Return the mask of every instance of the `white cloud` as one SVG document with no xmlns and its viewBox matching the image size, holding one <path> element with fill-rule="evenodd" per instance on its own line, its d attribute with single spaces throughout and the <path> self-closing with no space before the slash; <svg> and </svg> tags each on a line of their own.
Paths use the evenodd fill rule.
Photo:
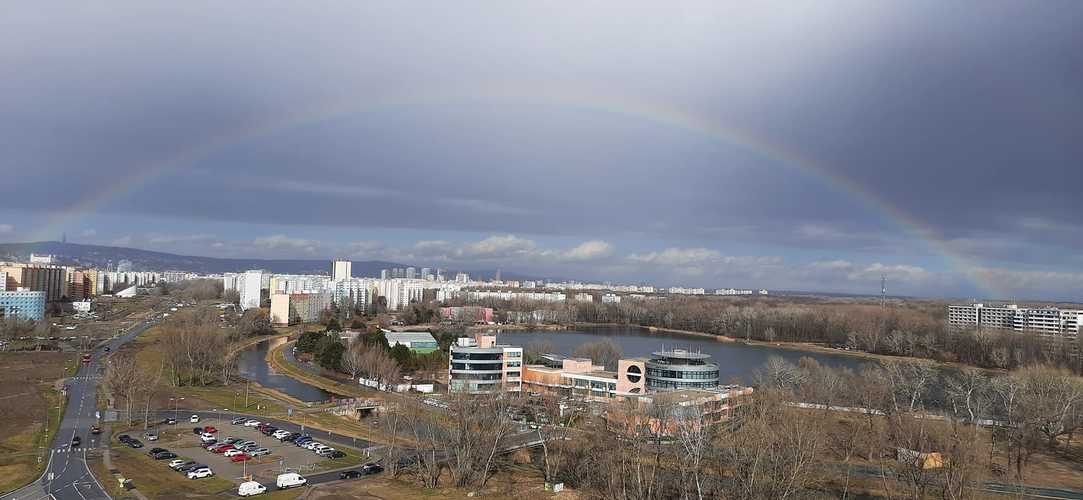
<svg viewBox="0 0 1083 500">
<path fill-rule="evenodd" d="M 561 256 L 564 260 L 571 261 L 587 261 L 600 259 L 608 257 L 612 255 L 614 251 L 613 246 L 607 242 L 600 240 L 590 240 L 568 250 L 564 252 Z"/>
<path fill-rule="evenodd" d="M 9 234 L 14 232 L 15 228 L 15 226 L 10 224 L 0 224 L 0 234 Z"/>
</svg>

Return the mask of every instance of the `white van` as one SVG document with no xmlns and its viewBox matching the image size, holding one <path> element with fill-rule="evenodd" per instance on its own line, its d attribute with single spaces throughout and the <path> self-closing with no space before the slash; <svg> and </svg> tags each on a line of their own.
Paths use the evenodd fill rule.
<svg viewBox="0 0 1083 500">
<path fill-rule="evenodd" d="M 259 482 L 253 481 L 250 481 L 239 484 L 238 496 L 252 496 L 261 494 L 266 492 L 267 488 Z"/>
<path fill-rule="evenodd" d="M 276 485 L 278 489 L 283 489 L 302 486 L 307 483 L 307 479 L 297 473 L 285 473 L 277 476 Z"/>
</svg>

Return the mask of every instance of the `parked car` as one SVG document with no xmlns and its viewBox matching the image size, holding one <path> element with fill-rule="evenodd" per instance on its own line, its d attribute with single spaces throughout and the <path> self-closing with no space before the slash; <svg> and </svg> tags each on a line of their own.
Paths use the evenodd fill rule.
<svg viewBox="0 0 1083 500">
<path fill-rule="evenodd" d="M 200 439 L 204 442 L 208 442 L 217 441 L 216 437 L 212 434 L 208 433 L 202 433 L 204 434 L 200 434 Z"/>
<path fill-rule="evenodd" d="M 153 431 L 149 431 L 145 433 L 144 432 L 143 436 L 146 440 L 151 441 L 156 441 L 160 438 L 159 437 L 158 433 Z"/>
<path fill-rule="evenodd" d="M 242 440 L 240 439 L 242 438 L 232 437 L 234 436 L 229 436 L 224 439 L 220 441 L 223 443 L 228 444 L 234 444 Z"/>
<path fill-rule="evenodd" d="M 200 417 L 197 415 L 194 414 L 190 416 L 190 423 L 197 423 L 200 421 Z"/>
<path fill-rule="evenodd" d="M 188 461 L 181 459 L 174 459 L 169 462 L 168 465 L 171 469 L 177 470 L 180 467 L 188 463 Z"/>
<path fill-rule="evenodd" d="M 364 475 L 359 471 L 343 471 L 339 473 L 339 479 L 355 479 Z"/>
<path fill-rule="evenodd" d="M 132 439 L 129 435 L 126 434 L 122 434 L 117 436 L 118 441 L 124 443 L 126 443 Z"/>
<path fill-rule="evenodd" d="M 236 417 L 231 420 L 231 424 L 234 425 L 240 425 L 245 423 L 247 419 L 243 417 Z M 258 484 L 260 483 L 255 483 Z"/>
<path fill-rule="evenodd" d="M 204 427 L 204 432 L 207 433 L 213 434 L 218 432 L 218 430 L 213 426 L 208 426 Z"/>
<path fill-rule="evenodd" d="M 188 479 L 197 479 L 202 478 L 209 477 L 214 475 L 213 471 L 208 467 L 203 467 L 199 468 L 193 469 L 187 472 Z"/>
<path fill-rule="evenodd" d="M 293 440 L 295 445 L 300 447 L 309 442 L 313 441 L 312 437 L 305 435 L 303 435 Z"/>
<path fill-rule="evenodd" d="M 247 444 L 241 448 L 243 451 L 247 452 L 261 448 L 258 443 L 251 443 Z"/>
<path fill-rule="evenodd" d="M 179 472 L 186 473 L 194 469 L 198 469 L 200 468 L 207 467 L 207 465 L 196 462 L 189 461 L 183 466 L 177 469 Z"/>
<path fill-rule="evenodd" d="M 81 442 L 81 440 L 80 436 L 74 436 L 72 439 L 71 443 L 71 447 L 76 447 L 80 446 Z"/>
<path fill-rule="evenodd" d="M 223 445 L 216 447 L 212 449 L 213 453 L 222 454 L 228 451 L 236 449 L 233 445 L 223 444 Z"/>
<path fill-rule="evenodd" d="M 275 438 L 281 440 L 292 433 L 289 431 L 283 430 L 279 429 L 281 430 L 277 430 L 271 435 Z"/>
<path fill-rule="evenodd" d="M 248 482 L 241 483 L 238 488 L 238 496 L 252 496 L 262 494 L 266 492 L 267 488 L 263 485 L 255 481 L 246 481 Z"/>
<path fill-rule="evenodd" d="M 198 435 L 202 434 L 204 431 L 203 427 L 196 427 L 194 428 L 193 429 L 193 434 Z"/>
<path fill-rule="evenodd" d="M 271 454 L 269 449 L 260 447 L 262 448 L 257 448 L 248 452 L 248 454 L 254 457 L 259 456 Z"/>
<path fill-rule="evenodd" d="M 319 446 L 324 446 L 323 444 L 316 441 L 310 441 L 302 445 L 302 448 L 310 450 L 314 450 Z"/>
<path fill-rule="evenodd" d="M 334 450 L 326 457 L 333 459 L 338 459 L 346 457 L 346 454 L 343 452 L 338 450 Z"/>
<path fill-rule="evenodd" d="M 257 420 L 253 419 L 249 419 L 244 422 L 244 426 L 249 427 L 255 427 L 261 424 L 261 422 Z"/>
<path fill-rule="evenodd" d="M 175 425 L 177 422 L 178 421 L 174 418 L 169 418 L 165 419 L 165 424 L 170 425 Z"/>
<path fill-rule="evenodd" d="M 231 448 L 233 449 L 226 450 L 224 451 L 223 456 L 227 457 L 231 457 L 245 453 L 241 450 L 236 448 Z"/>
<path fill-rule="evenodd" d="M 337 450 L 333 448 L 327 447 L 329 448 L 322 448 L 317 450 L 316 453 L 317 455 L 325 457 L 328 457 Z"/>
<path fill-rule="evenodd" d="M 217 445 L 218 443 L 214 440 L 209 440 L 211 441 L 203 442 L 200 446 L 205 450 Z"/>
<path fill-rule="evenodd" d="M 362 466 L 360 470 L 363 474 L 367 475 L 376 474 L 381 472 L 385 469 L 380 464 L 374 463 L 369 463 Z"/>
<path fill-rule="evenodd" d="M 101 432 L 101 427 L 97 425 L 93 425 L 90 430 L 90 433 L 94 435 L 99 435 Z"/>
<path fill-rule="evenodd" d="M 243 453 L 234 456 L 229 459 L 233 462 L 242 462 L 250 460 L 253 458 L 251 455 Z"/>
<path fill-rule="evenodd" d="M 276 485 L 278 489 L 283 489 L 302 486 L 308 482 L 304 477 L 297 473 L 285 473 L 277 476 Z"/>
<path fill-rule="evenodd" d="M 155 447 L 148 450 L 148 455 L 153 455 L 160 452 L 164 451 L 168 451 L 167 449 L 158 447 Z"/>
<path fill-rule="evenodd" d="M 168 451 L 162 451 L 151 456 L 156 460 L 174 459 L 178 457 L 175 453 Z"/>
<path fill-rule="evenodd" d="M 130 447 L 134 449 L 142 448 L 144 446 L 143 443 L 136 439 L 132 438 L 131 438 L 125 442 Z"/>
<path fill-rule="evenodd" d="M 255 442 L 254 441 L 244 440 L 240 440 L 233 443 L 232 443 L 235 447 L 239 449 L 242 448 L 247 445 L 251 444 L 255 444 Z"/>
</svg>

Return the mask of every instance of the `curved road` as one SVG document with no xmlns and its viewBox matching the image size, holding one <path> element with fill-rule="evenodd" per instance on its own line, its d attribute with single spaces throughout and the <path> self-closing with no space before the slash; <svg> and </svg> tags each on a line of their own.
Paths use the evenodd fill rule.
<svg viewBox="0 0 1083 500">
<path fill-rule="evenodd" d="M 16 491 L 3 496 L 1 500 L 37 500 L 49 498 L 56 500 L 85 500 L 110 498 L 87 466 L 87 451 L 99 448 L 97 437 L 90 434 L 88 429 L 97 422 L 97 388 L 102 372 L 102 362 L 108 355 L 103 348 L 108 345 L 113 353 L 122 345 L 138 336 L 153 324 L 152 320 L 135 325 L 123 335 L 98 346 L 92 353 L 90 363 L 81 365 L 76 375 L 67 381 L 68 402 L 62 421 L 51 445 L 48 464 L 44 473 L 38 480 Z M 72 438 L 78 436 L 83 440 L 82 447 L 71 447 Z"/>
</svg>

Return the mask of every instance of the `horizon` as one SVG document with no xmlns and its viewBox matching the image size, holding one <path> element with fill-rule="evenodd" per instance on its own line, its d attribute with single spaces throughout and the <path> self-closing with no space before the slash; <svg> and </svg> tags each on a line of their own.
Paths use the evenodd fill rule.
<svg viewBox="0 0 1083 500">
<path fill-rule="evenodd" d="M 951 6 L 929 0 L 882 4 L 847 0 L 791 2 L 784 6 L 690 1 L 679 8 L 645 2 L 582 5 L 568 10 L 536 3 L 443 5 L 422 11 L 385 4 L 267 5 L 246 0 L 212 8 L 211 4 L 149 5 L 137 1 L 46 12 L 35 5 L 11 6 L 0 21 L 0 103 L 7 183 L 0 185 L 0 243 L 52 239 L 214 258 L 319 260 L 331 256 L 469 270 L 501 269 L 523 275 L 586 281 L 876 294 L 885 275 L 891 294 L 916 297 L 1031 297 L 1035 300 L 1083 301 L 1083 203 L 1076 187 L 1083 183 L 1083 123 L 1082 4 L 979 3 Z"/>
<path fill-rule="evenodd" d="M 423 264 L 398 262 L 379 260 L 358 260 L 346 258 L 301 258 L 297 259 L 277 258 L 216 257 L 203 255 L 180 254 L 134 247 L 122 247 L 55 240 L 44 240 L 32 242 L 5 242 L 0 245 L 27 245 L 50 244 L 102 247 L 156 253 L 179 257 L 218 260 L 236 260 L 258 262 L 292 261 L 331 264 L 336 260 L 349 260 L 350 262 L 421 268 L 430 267 Z M 895 294 L 890 292 L 884 296 L 889 299 L 910 300 L 950 301 L 979 303 L 983 302 L 1029 304 L 1074 305 L 1083 304 L 1083 302 L 1066 298 L 992 297 L 965 297 Z M 505 275 L 519 276 L 515 281 L 532 280 L 539 280 L 547 282 L 570 282 L 618 285 L 651 285 L 664 288 L 686 286 L 681 283 L 655 283 L 639 282 L 635 283 L 609 280 L 582 280 L 573 278 L 533 276 L 521 273 L 514 269 L 499 269 Z M 880 299 L 880 294 L 829 290 L 799 289 L 766 289 L 776 296 L 799 296 Z M 444 269 L 449 274 L 464 272 L 470 274 L 472 279 L 491 280 L 493 275 L 498 269 Z M 763 287 L 752 288 L 735 286 L 716 285 L 704 287 L 707 296 L 713 296 L 713 290 L 730 288 L 755 290 Z M 151 271 L 191 271 L 191 269 L 147 269 Z M 357 278 L 378 278 L 378 274 L 373 276 L 353 276 Z M 331 272 L 321 272 L 316 275 L 331 275 Z M 247 269 L 237 268 L 234 272 L 240 273 Z"/>
</svg>

